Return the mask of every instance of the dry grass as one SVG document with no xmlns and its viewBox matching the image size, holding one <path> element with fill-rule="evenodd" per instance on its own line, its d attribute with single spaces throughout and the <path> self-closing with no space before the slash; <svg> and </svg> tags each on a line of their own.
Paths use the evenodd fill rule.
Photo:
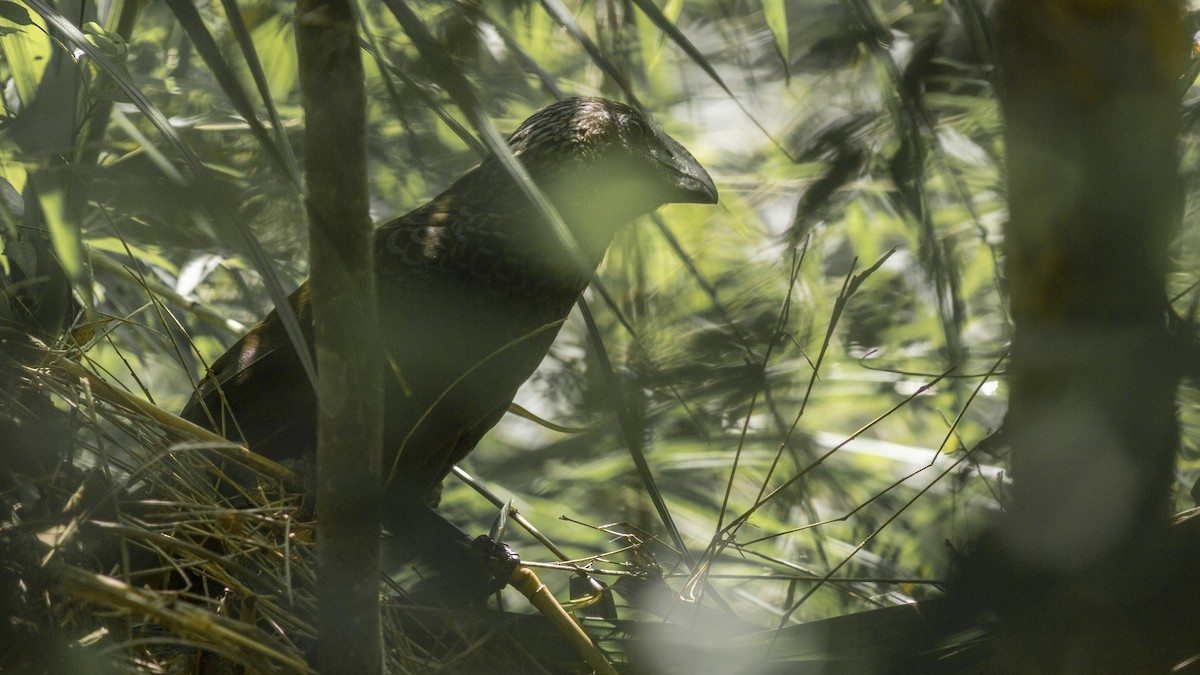
<svg viewBox="0 0 1200 675">
<path fill-rule="evenodd" d="M 46 351 L 37 367 L 12 366 L 3 407 L 27 425 L 35 409 L 38 429 L 64 428 L 53 445 L 20 439 L 0 459 L 41 454 L 52 470 L 36 476 L 14 471 L 5 461 L 5 522 L 1 526 L 3 607 L 15 618 L 1 641 L 18 646 L 0 655 L 0 668 L 56 669 L 66 659 L 95 671 L 180 672 L 294 672 L 311 670 L 306 653 L 314 644 L 314 527 L 304 514 L 294 472 L 252 455 L 114 387 L 65 356 Z M 388 582 L 384 610 L 385 641 L 390 672 L 488 670 L 578 670 L 579 658 L 534 617 L 420 608 L 407 603 L 403 589 Z"/>
</svg>

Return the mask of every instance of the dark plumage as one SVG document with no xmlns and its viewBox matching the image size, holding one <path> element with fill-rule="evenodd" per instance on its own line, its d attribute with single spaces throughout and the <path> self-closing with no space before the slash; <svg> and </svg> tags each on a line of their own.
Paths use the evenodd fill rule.
<svg viewBox="0 0 1200 675">
<path fill-rule="evenodd" d="M 386 385 L 384 442 L 385 512 L 396 503 L 426 501 L 450 470 L 503 415 L 515 393 L 544 357 L 569 311 L 590 279 L 574 268 L 548 225 L 497 160 L 490 157 L 425 205 L 377 229 L 374 243 L 381 339 L 391 363 Z M 680 144 L 652 127 L 631 107 L 601 98 L 576 98 L 555 103 L 535 113 L 509 138 L 508 145 L 564 219 L 592 269 L 598 265 L 618 227 L 669 202 L 716 203 L 718 192 L 706 172 Z M 216 362 L 181 415 L 275 459 L 295 458 L 315 450 L 315 396 L 274 310 Z M 313 336 L 307 283 L 289 297 L 311 347 Z"/>
</svg>

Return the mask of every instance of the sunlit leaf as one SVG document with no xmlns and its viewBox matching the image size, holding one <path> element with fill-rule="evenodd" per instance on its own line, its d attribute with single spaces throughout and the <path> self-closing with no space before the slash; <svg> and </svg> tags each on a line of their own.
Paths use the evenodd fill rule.
<svg viewBox="0 0 1200 675">
<path fill-rule="evenodd" d="M 786 71 L 789 60 L 789 41 L 787 17 L 787 12 L 784 0 L 761 0 L 765 21 L 772 34 L 775 44 Z"/>
<path fill-rule="evenodd" d="M 284 16 L 274 16 L 255 27 L 251 34 L 255 50 L 244 53 L 253 54 L 254 60 L 261 64 L 267 86 L 274 95 L 285 98 L 292 93 L 298 82 L 298 70 L 296 57 L 295 36 L 292 25 Z"/>
<path fill-rule="evenodd" d="M 89 312 L 94 310 L 94 300 L 91 282 L 91 272 L 87 260 L 87 254 L 78 220 L 72 217 L 68 208 L 65 189 L 60 186 L 50 186 L 51 181 L 39 181 L 44 187 L 38 190 L 38 197 L 58 262 L 76 292 L 83 300 Z"/>
<path fill-rule="evenodd" d="M 8 14 L 15 16 L 16 20 L 9 16 L 0 16 L 0 27 L 13 31 L 0 38 L 0 47 L 17 89 L 17 93 L 22 103 L 27 106 L 32 102 L 51 53 L 51 41 L 45 30 L 45 24 L 40 17 L 30 17 L 25 9 L 5 1 L 4 5 L 12 7 Z"/>
</svg>

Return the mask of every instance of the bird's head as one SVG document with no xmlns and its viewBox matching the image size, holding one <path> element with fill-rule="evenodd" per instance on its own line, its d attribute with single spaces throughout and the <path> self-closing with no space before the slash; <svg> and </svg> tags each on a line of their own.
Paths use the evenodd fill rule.
<svg viewBox="0 0 1200 675">
<path fill-rule="evenodd" d="M 597 97 L 584 97 L 564 100 L 543 108 L 524 122 L 510 137 L 508 144 L 578 236 L 580 226 L 614 228 L 667 203 L 691 203 L 716 204 L 718 197 L 717 190 L 709 174 L 682 145 L 656 127 L 638 111 L 624 104 Z"/>
</svg>

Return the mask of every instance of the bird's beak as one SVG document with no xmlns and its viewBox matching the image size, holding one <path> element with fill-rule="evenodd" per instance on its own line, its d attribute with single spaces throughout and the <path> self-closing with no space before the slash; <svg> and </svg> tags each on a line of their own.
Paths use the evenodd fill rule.
<svg viewBox="0 0 1200 675">
<path fill-rule="evenodd" d="M 711 177 L 695 158 L 679 143 L 664 133 L 660 133 L 661 148 L 657 149 L 651 153 L 660 166 L 660 170 L 664 173 L 672 193 L 665 203 L 683 203 L 716 204 L 718 200 L 718 191 Z"/>
</svg>

